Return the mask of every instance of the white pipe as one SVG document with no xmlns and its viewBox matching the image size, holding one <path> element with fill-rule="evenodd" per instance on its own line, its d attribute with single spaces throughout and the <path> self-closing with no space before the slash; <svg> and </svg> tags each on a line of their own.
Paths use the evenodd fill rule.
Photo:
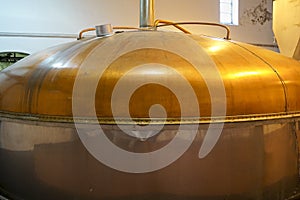
<svg viewBox="0 0 300 200">
<path fill-rule="evenodd" d="M 76 40 L 77 36 L 78 35 L 72 34 L 64 34 L 48 33 L 22 33 L 6 32 L 0 32 L 0 37 L 24 37 L 41 38 L 75 38 Z"/>
</svg>

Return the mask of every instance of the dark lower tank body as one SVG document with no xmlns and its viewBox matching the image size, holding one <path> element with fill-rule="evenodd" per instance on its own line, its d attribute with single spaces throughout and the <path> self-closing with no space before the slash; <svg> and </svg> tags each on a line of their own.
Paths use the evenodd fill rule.
<svg viewBox="0 0 300 200">
<path fill-rule="evenodd" d="M 160 170 L 154 172 L 137 174 L 121 172 L 106 166 L 94 158 L 83 145 L 72 123 L 39 122 L 2 118 L 0 133 L 0 186 L 2 194 L 10 199 L 24 199 L 28 200 L 47 199 L 68 199 L 75 200 L 79 199 L 106 200 L 150 200 L 154 199 L 169 200 L 239 200 L 243 199 L 260 200 L 284 200 L 296 194 L 299 176 L 298 163 L 298 141 L 297 137 L 300 133 L 298 118 L 225 123 L 221 137 L 209 155 L 201 160 L 198 156 L 208 125 L 200 124 L 197 135 L 192 145 L 180 158 L 170 165 Z M 156 150 L 169 143 L 178 129 L 178 125 L 165 125 L 160 133 L 144 141 L 139 140 L 123 133 L 114 125 L 103 125 L 102 127 L 107 137 L 116 145 L 128 151 L 135 152 L 148 152 Z M 187 131 L 189 125 L 184 125 Z"/>
</svg>

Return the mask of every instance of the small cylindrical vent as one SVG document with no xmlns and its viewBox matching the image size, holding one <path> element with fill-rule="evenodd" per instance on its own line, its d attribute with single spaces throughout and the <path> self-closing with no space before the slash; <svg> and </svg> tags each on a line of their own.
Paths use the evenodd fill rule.
<svg viewBox="0 0 300 200">
<path fill-rule="evenodd" d="M 113 29 L 111 24 L 103 24 L 105 25 L 100 25 L 95 27 L 96 29 L 96 33 L 97 37 L 99 37 L 108 36 L 113 34 Z"/>
</svg>

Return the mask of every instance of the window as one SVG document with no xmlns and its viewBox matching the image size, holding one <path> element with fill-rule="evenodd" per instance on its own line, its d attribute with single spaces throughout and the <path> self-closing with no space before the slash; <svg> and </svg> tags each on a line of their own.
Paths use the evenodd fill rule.
<svg viewBox="0 0 300 200">
<path fill-rule="evenodd" d="M 5 68 L 11 65 L 20 60 L 29 55 L 29 54 L 17 52 L 3 52 L 1 53 L 0 54 L 0 71 Z"/>
<path fill-rule="evenodd" d="M 238 22 L 239 14 L 239 10 L 238 1 L 240 0 L 220 0 L 220 23 L 228 25 L 238 25 L 239 21 Z"/>
</svg>

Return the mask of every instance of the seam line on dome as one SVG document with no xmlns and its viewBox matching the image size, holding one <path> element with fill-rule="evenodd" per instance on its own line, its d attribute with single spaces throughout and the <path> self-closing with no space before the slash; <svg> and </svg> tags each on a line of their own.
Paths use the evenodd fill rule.
<svg viewBox="0 0 300 200">
<path fill-rule="evenodd" d="M 252 51 L 246 47 L 243 46 L 235 42 L 231 41 L 228 41 L 246 50 L 252 54 L 256 57 L 258 58 L 271 68 L 273 72 L 275 72 L 276 75 L 279 79 L 281 83 L 283 89 L 285 101 L 285 106 L 284 104 L 285 110 L 285 112 L 288 112 L 288 108 L 287 93 L 287 89 L 286 84 L 284 80 L 280 75 L 276 69 L 269 63 L 263 58 L 255 53 L 255 52 Z"/>
</svg>

